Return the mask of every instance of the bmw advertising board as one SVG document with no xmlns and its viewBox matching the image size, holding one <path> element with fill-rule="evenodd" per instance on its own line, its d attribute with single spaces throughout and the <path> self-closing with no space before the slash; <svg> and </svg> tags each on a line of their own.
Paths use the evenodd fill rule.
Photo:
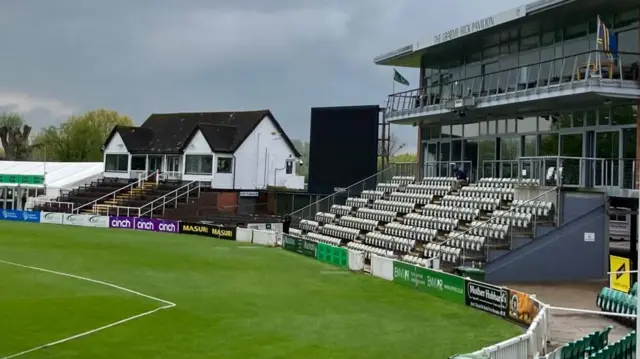
<svg viewBox="0 0 640 359">
<path fill-rule="evenodd" d="M 17 221 L 36 223 L 40 223 L 40 212 L 29 211 L 9 210 L 2 210 L 0 213 L 0 220 Z"/>
</svg>

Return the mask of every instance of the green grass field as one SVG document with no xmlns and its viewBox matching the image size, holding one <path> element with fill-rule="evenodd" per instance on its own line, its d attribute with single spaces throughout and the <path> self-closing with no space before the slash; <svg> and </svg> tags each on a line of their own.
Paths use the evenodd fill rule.
<svg viewBox="0 0 640 359">
<path fill-rule="evenodd" d="M 279 249 L 254 247 L 234 242 L 213 240 L 200 237 L 130 231 L 0 222 L 0 260 L 77 275 L 111 283 L 176 303 L 176 307 L 162 311 L 70 341 L 21 356 L 25 359 L 78 358 L 161 359 L 212 358 L 237 359 L 274 358 L 385 358 L 445 358 L 456 353 L 469 352 L 518 334 L 521 329 L 492 316 L 369 276 L 340 271 L 328 265 Z M 0 358 L 99 327 L 159 307 L 162 303 L 87 281 L 0 263 Z"/>
</svg>

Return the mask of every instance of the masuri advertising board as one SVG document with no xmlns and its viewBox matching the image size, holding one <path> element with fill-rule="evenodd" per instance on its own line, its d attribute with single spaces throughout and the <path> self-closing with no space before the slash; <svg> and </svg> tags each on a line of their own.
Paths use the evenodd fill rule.
<svg viewBox="0 0 640 359">
<path fill-rule="evenodd" d="M 417 267 L 400 261 L 394 261 L 393 266 L 393 281 L 403 285 L 409 286 L 432 295 L 460 304 L 465 304 L 465 282 L 464 278 L 446 273 L 421 267 Z"/>
</svg>

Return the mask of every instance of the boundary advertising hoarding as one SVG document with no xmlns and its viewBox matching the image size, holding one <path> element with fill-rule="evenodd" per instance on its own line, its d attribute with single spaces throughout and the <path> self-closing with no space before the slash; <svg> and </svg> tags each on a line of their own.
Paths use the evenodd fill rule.
<svg viewBox="0 0 640 359">
<path fill-rule="evenodd" d="M 9 210 L 0 210 L 0 220 L 16 221 L 36 223 L 40 223 L 40 212 L 29 211 Z"/>
<path fill-rule="evenodd" d="M 287 250 L 301 254 L 305 256 L 315 258 L 317 259 L 318 243 L 299 238 L 285 234 L 283 237 L 283 248 Z"/>
<path fill-rule="evenodd" d="M 236 240 L 236 228 L 228 226 L 220 225 L 214 225 L 198 223 L 180 222 L 179 227 L 179 233 L 186 234 L 205 236 L 225 240 Z"/>
<path fill-rule="evenodd" d="M 508 318 L 517 322 L 522 325 L 529 326 L 540 310 L 539 303 L 531 298 L 529 294 L 507 288 L 509 293 Z"/>
<path fill-rule="evenodd" d="M 466 289 L 465 304 L 470 307 L 505 318 L 507 316 L 509 301 L 509 290 L 504 288 L 485 283 L 467 279 L 466 282 Z"/>
<path fill-rule="evenodd" d="M 179 227 L 179 221 L 150 218 L 122 217 L 114 216 L 109 216 L 108 223 L 109 228 L 130 229 L 169 233 L 178 233 Z"/>
<path fill-rule="evenodd" d="M 105 216 L 98 215 L 82 214 L 63 214 L 63 218 L 62 225 L 70 225 L 88 227 L 105 228 L 109 228 L 109 217 Z"/>
<path fill-rule="evenodd" d="M 465 304 L 465 281 L 463 278 L 443 272 L 431 270 L 426 268 L 414 266 L 400 261 L 394 261 L 393 266 L 393 281 L 406 286 L 414 287 L 419 290 L 444 299 L 461 304 Z"/>
</svg>

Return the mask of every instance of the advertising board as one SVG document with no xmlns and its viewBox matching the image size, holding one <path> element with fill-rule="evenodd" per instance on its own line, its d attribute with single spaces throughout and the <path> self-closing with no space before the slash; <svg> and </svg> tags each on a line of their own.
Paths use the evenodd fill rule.
<svg viewBox="0 0 640 359">
<path fill-rule="evenodd" d="M 64 213 L 50 212 L 41 212 L 40 215 L 40 223 L 53 224 L 63 224 Z"/>
<path fill-rule="evenodd" d="M 222 225 L 215 225 L 198 223 L 180 222 L 179 227 L 179 232 L 185 234 L 197 235 L 204 236 L 226 240 L 236 240 L 236 228 Z"/>
<path fill-rule="evenodd" d="M 465 304 L 465 281 L 463 278 L 443 272 L 432 270 L 422 267 L 418 267 L 404 262 L 394 261 L 393 266 L 393 281 L 403 285 L 414 287 L 419 290 L 444 299 L 461 304 Z"/>
<path fill-rule="evenodd" d="M 311 241 L 306 240 L 301 238 L 285 234 L 283 237 L 283 248 L 287 250 L 291 251 L 310 257 L 317 258 L 318 243 Z"/>
<path fill-rule="evenodd" d="M 108 222 L 109 228 L 130 229 L 134 229 L 134 220 L 132 217 L 110 216 Z"/>
<path fill-rule="evenodd" d="M 29 211 L 9 210 L 2 210 L 0 213 L 0 220 L 16 221 L 36 223 L 40 223 L 40 212 Z"/>
<path fill-rule="evenodd" d="M 317 243 L 317 259 L 322 262 L 331 264 L 340 267 L 345 268 L 349 268 L 349 253 L 346 248 L 338 247 L 322 243 Z"/>
<path fill-rule="evenodd" d="M 507 317 L 508 306 L 509 302 L 509 290 L 504 288 L 485 283 L 467 279 L 466 282 L 466 291 L 465 302 L 467 306 L 502 317 Z"/>
<path fill-rule="evenodd" d="M 109 217 L 105 216 L 86 214 L 63 214 L 63 219 L 62 224 L 66 225 L 81 226 L 86 227 L 105 228 L 109 227 L 108 221 Z"/>
<path fill-rule="evenodd" d="M 508 288 L 509 295 L 508 314 L 508 318 L 528 327 L 537 315 L 540 309 L 539 307 L 539 303 L 531 298 L 529 294 L 509 289 Z"/>
<path fill-rule="evenodd" d="M 133 218 L 134 224 L 134 229 L 138 230 L 171 233 L 178 233 L 179 229 L 179 222 L 177 221 L 160 219 L 152 218 L 139 218 L 135 217 L 137 218 Z"/>
</svg>

